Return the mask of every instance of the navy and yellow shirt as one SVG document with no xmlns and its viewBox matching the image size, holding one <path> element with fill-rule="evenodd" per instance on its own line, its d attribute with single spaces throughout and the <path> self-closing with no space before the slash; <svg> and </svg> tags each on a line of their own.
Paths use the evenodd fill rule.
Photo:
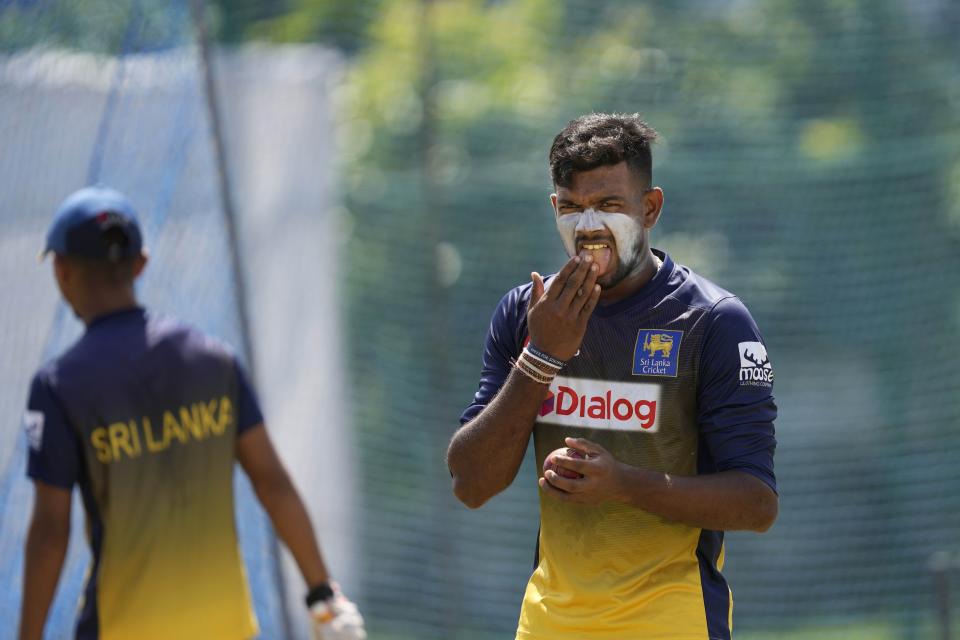
<svg viewBox="0 0 960 640">
<path fill-rule="evenodd" d="M 533 429 L 538 470 L 549 452 L 563 446 L 564 437 L 582 437 L 598 443 L 624 463 L 677 475 L 690 476 L 734 469 L 754 475 L 777 491 L 773 467 L 775 406 L 772 395 L 773 372 L 762 337 L 745 306 L 736 297 L 655 250 L 664 262 L 655 277 L 631 298 L 595 308 L 579 351 L 554 380 Z M 541 494 L 539 556 L 522 604 L 517 640 L 622 640 L 628 637 L 673 640 L 729 640 L 732 626 L 732 595 L 721 572 L 723 564 L 723 532 L 697 529 L 623 504 L 580 505 L 562 502 Z M 531 290 L 530 284 L 510 290 L 496 309 L 487 335 L 479 390 L 460 420 L 464 423 L 475 417 L 500 390 L 527 339 L 526 315 Z"/>
<path fill-rule="evenodd" d="M 79 485 L 87 517 L 87 533 L 93 557 L 84 592 L 76 636 L 80 639 L 128 639 L 211 638 L 237 640 L 254 636 L 258 631 L 238 545 L 234 519 L 233 473 L 237 435 L 263 422 L 261 412 L 244 374 L 233 355 L 222 344 L 175 320 L 154 318 L 137 307 L 96 319 L 72 348 L 39 371 L 33 380 L 25 422 L 29 441 L 28 476 L 66 490 Z"/>
</svg>

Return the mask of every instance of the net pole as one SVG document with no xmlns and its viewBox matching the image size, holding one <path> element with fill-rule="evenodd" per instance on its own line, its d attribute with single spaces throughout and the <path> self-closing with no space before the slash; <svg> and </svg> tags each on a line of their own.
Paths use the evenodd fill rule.
<svg viewBox="0 0 960 640">
<path fill-rule="evenodd" d="M 209 33 L 205 17 L 205 0 L 190 0 L 190 6 L 198 50 L 200 54 L 198 62 L 203 80 L 204 97 L 210 125 L 219 196 L 228 238 L 228 244 L 232 270 L 236 286 L 236 304 L 243 350 L 246 355 L 248 369 L 252 378 L 257 381 L 256 358 L 251 337 L 246 279 L 240 259 L 239 237 L 236 210 L 233 202 L 222 118 L 214 76 Z M 292 638 L 292 627 L 287 608 L 287 596 L 280 558 L 279 545 L 275 535 L 273 542 L 275 578 L 281 604 L 280 618 L 285 638 Z"/>
<path fill-rule="evenodd" d="M 242 344 L 247 360 L 247 365 L 254 377 L 256 372 L 255 359 L 250 332 L 245 276 L 239 258 L 239 239 L 228 168 L 226 162 L 226 154 L 220 108 L 213 74 L 208 31 L 206 26 L 204 0 L 190 0 L 191 11 L 200 55 L 199 63 L 204 85 L 204 97 L 210 123 L 214 160 L 217 175 L 218 189 L 227 234 L 231 265 L 236 285 L 237 312 L 240 322 Z"/>
</svg>

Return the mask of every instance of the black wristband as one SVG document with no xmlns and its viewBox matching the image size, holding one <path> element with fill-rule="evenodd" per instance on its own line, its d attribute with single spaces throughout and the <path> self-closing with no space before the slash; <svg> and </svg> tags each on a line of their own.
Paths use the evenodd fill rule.
<svg viewBox="0 0 960 640">
<path fill-rule="evenodd" d="M 548 362 L 554 366 L 562 369 L 567 363 L 554 357 L 540 350 L 531 342 L 526 345 L 526 349 L 532 354 Z"/>
<path fill-rule="evenodd" d="M 322 583 L 309 589 L 309 590 L 305 597 L 306 606 L 309 608 L 318 602 L 324 601 L 328 600 L 334 596 L 334 592 L 329 583 Z"/>
</svg>

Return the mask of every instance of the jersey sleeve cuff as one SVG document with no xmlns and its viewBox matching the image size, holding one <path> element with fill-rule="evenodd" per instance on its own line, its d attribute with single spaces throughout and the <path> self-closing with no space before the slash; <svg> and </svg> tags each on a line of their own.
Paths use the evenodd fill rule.
<svg viewBox="0 0 960 640">
<path fill-rule="evenodd" d="M 72 490 L 74 483 L 73 479 L 59 478 L 54 475 L 39 469 L 34 468 L 33 465 L 28 465 L 27 476 L 32 480 L 42 482 L 46 484 L 67 490 Z"/>
<path fill-rule="evenodd" d="M 763 481 L 778 497 L 779 495 L 775 477 L 769 471 L 750 464 L 742 464 L 740 465 L 735 465 L 718 469 L 720 471 L 738 471 L 746 473 L 755 477 Z"/>
</svg>

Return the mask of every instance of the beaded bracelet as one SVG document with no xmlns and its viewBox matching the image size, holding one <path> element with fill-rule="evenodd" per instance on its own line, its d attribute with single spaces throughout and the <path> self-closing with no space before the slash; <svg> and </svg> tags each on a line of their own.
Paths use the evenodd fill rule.
<svg viewBox="0 0 960 640">
<path fill-rule="evenodd" d="M 518 360 L 516 365 L 519 370 L 529 378 L 543 384 L 550 384 L 555 376 L 551 374 L 544 373 L 535 367 L 531 366 L 529 362 Z"/>
<path fill-rule="evenodd" d="M 521 355 L 521 359 L 511 361 L 512 366 L 525 376 L 537 383 L 540 384 L 550 385 L 552 382 L 555 376 L 546 374 L 531 366 L 530 364 L 523 361 Z"/>
</svg>

